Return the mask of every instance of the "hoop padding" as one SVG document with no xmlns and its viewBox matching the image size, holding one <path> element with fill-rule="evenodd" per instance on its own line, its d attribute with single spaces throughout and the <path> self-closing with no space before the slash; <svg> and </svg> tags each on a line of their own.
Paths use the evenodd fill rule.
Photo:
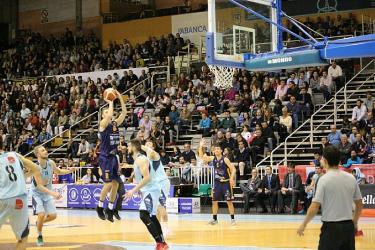
<svg viewBox="0 0 375 250">
<path fill-rule="evenodd" d="M 221 65 L 208 65 L 210 70 L 214 75 L 214 79 L 213 79 L 215 87 L 220 88 L 228 89 L 232 87 L 233 85 L 233 77 L 236 70 L 237 69 Z"/>
</svg>

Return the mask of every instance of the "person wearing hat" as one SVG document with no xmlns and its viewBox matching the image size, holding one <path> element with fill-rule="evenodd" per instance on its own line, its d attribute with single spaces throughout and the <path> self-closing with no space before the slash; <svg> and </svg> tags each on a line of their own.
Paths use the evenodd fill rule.
<svg viewBox="0 0 375 250">
<path fill-rule="evenodd" d="M 358 99 L 356 104 L 357 104 L 354 108 L 352 114 L 352 124 L 358 128 L 360 129 L 364 128 L 366 119 L 367 117 L 367 108 L 364 104 L 363 106 L 363 101 L 360 99 Z"/>
</svg>

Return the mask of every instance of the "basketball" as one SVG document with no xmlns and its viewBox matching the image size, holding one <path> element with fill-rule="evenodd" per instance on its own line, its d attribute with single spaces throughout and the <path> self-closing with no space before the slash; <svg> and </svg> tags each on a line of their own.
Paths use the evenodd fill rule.
<svg viewBox="0 0 375 250">
<path fill-rule="evenodd" d="M 112 88 L 109 88 L 105 90 L 103 94 L 103 98 L 110 101 L 114 101 L 117 97 L 116 91 Z"/>
</svg>

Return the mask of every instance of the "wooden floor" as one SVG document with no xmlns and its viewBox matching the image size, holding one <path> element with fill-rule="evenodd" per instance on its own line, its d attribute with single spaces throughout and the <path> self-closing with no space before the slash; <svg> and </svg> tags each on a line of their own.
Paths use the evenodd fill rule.
<svg viewBox="0 0 375 250">
<path fill-rule="evenodd" d="M 227 250 L 236 249 L 272 249 L 276 248 L 293 249 L 316 249 L 318 241 L 320 224 L 318 219 L 308 226 L 304 237 L 296 236 L 296 229 L 303 217 L 286 215 L 279 216 L 265 215 L 237 215 L 237 226 L 230 226 L 228 215 L 219 215 L 219 224 L 214 226 L 208 225 L 207 222 L 211 216 L 207 214 L 196 214 L 192 215 L 170 215 L 169 229 L 174 233 L 167 236 L 167 241 L 172 249 L 180 250 L 185 249 L 203 250 L 208 249 L 223 249 Z M 35 246 L 36 231 L 35 226 L 35 217 L 30 217 L 31 229 L 28 249 L 112 249 L 124 249 L 133 250 L 153 249 L 154 244 L 144 226 L 138 218 L 138 212 L 121 212 L 123 220 L 112 223 L 97 219 L 94 210 L 59 210 L 57 220 L 46 226 L 43 233 L 46 246 L 42 248 Z M 375 219 L 365 218 L 361 220 L 360 225 L 364 232 L 364 237 L 357 238 L 357 249 L 375 249 Z M 5 225 L 0 230 L 0 249 L 13 249 L 14 237 L 9 226 Z"/>
</svg>

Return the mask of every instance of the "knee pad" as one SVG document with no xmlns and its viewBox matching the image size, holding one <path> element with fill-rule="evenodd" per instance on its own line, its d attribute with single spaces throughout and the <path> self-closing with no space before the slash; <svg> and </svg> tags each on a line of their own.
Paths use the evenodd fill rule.
<svg viewBox="0 0 375 250">
<path fill-rule="evenodd" d="M 148 225 L 152 223 L 151 219 L 150 214 L 148 211 L 144 210 L 140 210 L 140 218 L 143 222 L 144 224 Z"/>
</svg>

